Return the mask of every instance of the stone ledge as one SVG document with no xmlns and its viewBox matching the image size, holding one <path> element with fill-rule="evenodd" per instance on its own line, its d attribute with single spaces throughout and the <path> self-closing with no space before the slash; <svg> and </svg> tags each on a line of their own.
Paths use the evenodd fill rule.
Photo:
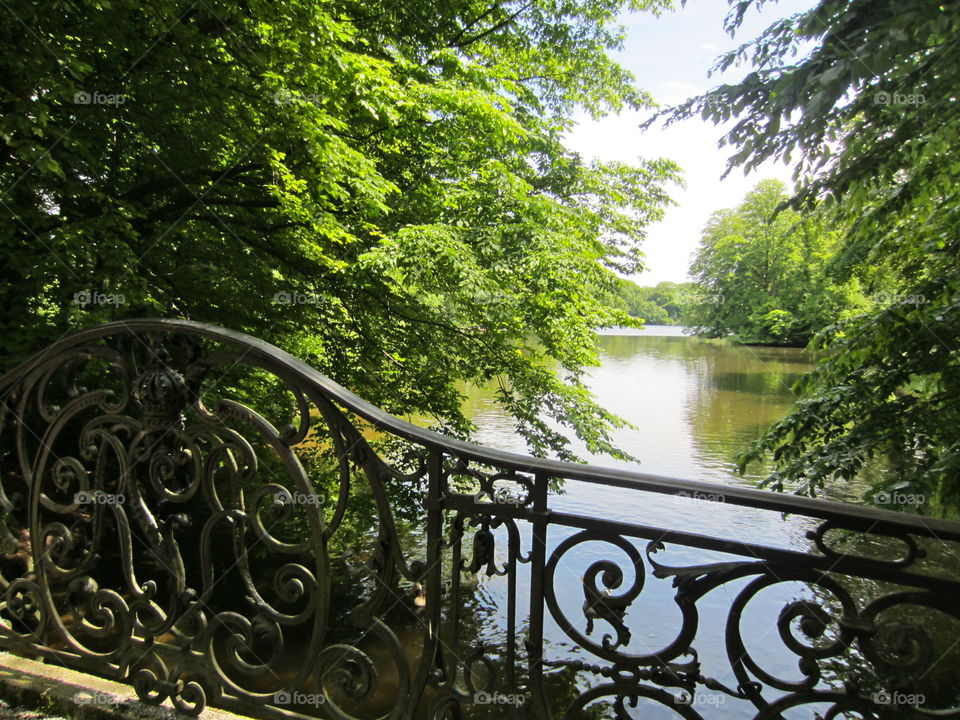
<svg viewBox="0 0 960 720">
<path fill-rule="evenodd" d="M 138 700 L 132 687 L 83 673 L 54 664 L 44 663 L 0 651 L 0 699 L 5 700 L 12 707 L 39 711 L 47 715 L 58 715 L 78 720 L 183 720 L 187 717 L 178 713 L 168 706 L 154 706 Z M 206 708 L 199 716 L 199 720 L 248 720 L 242 716 L 214 708 Z"/>
</svg>

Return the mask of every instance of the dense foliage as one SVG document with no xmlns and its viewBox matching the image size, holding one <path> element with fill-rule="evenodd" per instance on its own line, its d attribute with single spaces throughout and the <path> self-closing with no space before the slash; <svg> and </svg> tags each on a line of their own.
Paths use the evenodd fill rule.
<svg viewBox="0 0 960 720">
<path fill-rule="evenodd" d="M 733 336 L 737 341 L 747 343 L 804 346 L 817 333 L 835 322 L 865 309 L 868 303 L 860 292 L 858 280 L 836 281 L 826 272 L 838 245 L 840 233 L 815 213 L 802 213 L 780 207 L 788 198 L 785 186 L 775 179 L 760 182 L 736 209 L 716 211 L 705 228 L 690 273 L 696 280 L 697 300 L 690 309 L 688 323 L 698 335 L 709 337 Z"/>
<path fill-rule="evenodd" d="M 901 497 L 921 498 L 940 512 L 960 507 L 960 165 L 955 154 L 960 131 L 960 63 L 955 46 L 960 33 L 960 5 L 926 0 L 823 0 L 810 10 L 775 23 L 762 36 L 719 61 L 720 68 L 747 61 L 755 68 L 738 84 L 721 86 L 673 111 L 674 120 L 696 114 L 721 122 L 736 118 L 724 140 L 737 148 L 730 164 L 752 167 L 769 158 L 799 159 L 800 190 L 792 201 L 797 209 L 825 204 L 838 226 L 848 226 L 832 270 L 838 278 L 858 277 L 869 293 L 883 291 L 883 301 L 862 316 L 831 327 L 823 335 L 832 351 L 827 360 L 802 383 L 803 398 L 790 415 L 773 427 L 744 460 L 769 452 L 779 465 L 770 481 L 813 493 L 828 477 L 854 478 L 873 457 L 887 458 L 883 489 L 897 489 Z M 734 30 L 755 0 L 740 0 L 727 21 Z"/>
<path fill-rule="evenodd" d="M 663 325 L 682 325 L 687 323 L 688 309 L 693 297 L 693 283 L 678 283 L 663 281 L 654 286 L 640 286 L 628 279 L 620 279 L 615 289 L 604 296 L 608 305 L 624 311 L 631 316 L 648 324 Z"/>
<path fill-rule="evenodd" d="M 500 399 L 535 452 L 565 454 L 566 439 L 548 420 L 574 430 L 592 450 L 611 450 L 607 432 L 618 421 L 595 404 L 581 379 L 581 368 L 597 359 L 593 328 L 629 321 L 598 299 L 617 285 L 617 274 L 639 270 L 644 227 L 661 216 L 676 169 L 670 162 L 590 163 L 561 145 L 576 110 L 594 114 L 645 106 L 650 100 L 609 54 L 621 45 L 620 10 L 658 10 L 662 0 L 388 2 L 345 0 L 102 1 L 18 3 L 0 29 L 0 251 L 6 274 L 0 289 L 1 366 L 7 367 L 69 330 L 130 316 L 176 316 L 212 322 L 255 334 L 291 350 L 364 397 L 392 411 L 430 416 L 452 433 L 464 435 L 471 427 L 460 411 L 456 381 L 498 382 Z M 558 360 L 559 373 L 548 370 L 547 356 Z"/>
</svg>

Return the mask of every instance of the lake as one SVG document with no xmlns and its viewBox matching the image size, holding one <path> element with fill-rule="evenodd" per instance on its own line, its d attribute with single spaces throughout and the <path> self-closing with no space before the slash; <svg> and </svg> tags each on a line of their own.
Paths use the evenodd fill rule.
<svg viewBox="0 0 960 720">
<path fill-rule="evenodd" d="M 790 386 L 803 374 L 813 367 L 813 354 L 794 348 L 747 347 L 683 336 L 683 329 L 675 326 L 648 326 L 642 330 L 615 329 L 600 332 L 601 365 L 589 371 L 589 382 L 600 404 L 635 425 L 637 429 L 622 429 L 613 436 L 617 445 L 639 459 L 639 464 L 590 455 L 581 442 L 573 445 L 578 454 L 598 464 L 669 476 L 750 485 L 753 481 L 735 476 L 732 457 L 771 422 L 783 416 L 795 398 Z M 516 434 L 513 420 L 495 404 L 492 391 L 473 389 L 467 390 L 466 413 L 479 427 L 475 440 L 481 444 L 526 453 L 525 442 Z"/>
</svg>

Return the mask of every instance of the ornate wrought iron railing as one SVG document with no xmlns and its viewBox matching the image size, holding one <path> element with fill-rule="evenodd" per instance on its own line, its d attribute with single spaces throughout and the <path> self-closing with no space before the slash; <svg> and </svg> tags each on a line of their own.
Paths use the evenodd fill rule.
<svg viewBox="0 0 960 720">
<path fill-rule="evenodd" d="M 60 340 L 0 380 L 0 584 L 0 647 L 131 683 L 141 699 L 195 715 L 208 704 L 259 717 L 400 718 L 892 717 L 957 715 L 960 631 L 959 524 L 858 506 L 532 458 L 449 439 L 384 413 L 279 349 L 245 335 L 193 322 L 144 320 L 113 323 Z M 576 498 L 588 491 L 611 500 L 606 518 L 578 512 Z M 567 495 L 550 491 L 563 480 Z"/>
</svg>

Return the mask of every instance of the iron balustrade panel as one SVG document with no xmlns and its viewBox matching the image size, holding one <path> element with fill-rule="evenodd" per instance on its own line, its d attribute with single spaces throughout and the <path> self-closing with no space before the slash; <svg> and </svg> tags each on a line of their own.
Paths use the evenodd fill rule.
<svg viewBox="0 0 960 720">
<path fill-rule="evenodd" d="M 429 448 L 407 445 L 395 464 L 387 464 L 372 446 L 380 442 L 316 378 L 263 344 L 211 330 L 146 321 L 138 326 L 116 325 L 55 346 L 3 380 L 2 430 L 3 536 L 7 542 L 3 573 L 2 645 L 7 648 L 131 683 L 142 700 L 158 704 L 168 699 L 181 713 L 198 714 L 208 703 L 252 715 L 350 717 L 372 709 L 384 717 L 411 717 L 429 681 L 437 683 L 436 653 L 440 587 L 438 546 L 425 540 L 440 535 L 440 508 L 423 508 L 422 495 L 441 481 Z M 259 409 L 232 398 L 260 386 Z"/>
<path fill-rule="evenodd" d="M 209 704 L 258 717 L 387 718 L 719 718 L 960 716 L 956 685 L 960 655 L 960 573 L 925 556 L 934 543 L 957 553 L 960 524 L 806 498 L 704 483 L 527 457 L 454 440 L 404 422 L 370 405 L 298 360 L 260 340 L 212 326 L 177 320 L 133 320 L 101 326 L 58 341 L 0 379 L 0 647 L 130 683 L 141 699 L 195 715 Z M 549 491 L 556 482 L 619 495 L 630 517 L 584 515 Z M 802 518 L 802 543 L 774 523 L 756 538 L 702 520 L 718 508 L 750 516 Z M 681 504 L 700 497 L 699 514 L 663 511 L 665 499 Z"/>
<path fill-rule="evenodd" d="M 809 519 L 805 550 L 735 538 L 736 532 L 708 535 L 644 523 L 585 517 L 558 509 L 537 510 L 527 504 L 504 505 L 463 493 L 449 497 L 448 506 L 466 516 L 493 515 L 505 521 L 536 526 L 544 542 L 531 541 L 544 575 L 532 588 L 530 624 L 534 647 L 527 664 L 543 669 L 528 687 L 528 707 L 545 706 L 546 717 L 683 717 L 687 718 L 870 717 L 956 716 L 960 654 L 960 582 L 926 559 L 924 546 L 947 546 L 955 570 L 959 563 L 956 536 L 942 537 L 943 528 L 925 531 L 914 526 L 897 533 L 890 524 L 874 533 L 853 517 L 850 531 L 838 520 Z M 488 541 L 483 541 L 481 561 L 495 554 Z M 660 507 L 646 514 L 663 519 Z M 671 607 L 673 623 L 662 622 Z"/>
</svg>

